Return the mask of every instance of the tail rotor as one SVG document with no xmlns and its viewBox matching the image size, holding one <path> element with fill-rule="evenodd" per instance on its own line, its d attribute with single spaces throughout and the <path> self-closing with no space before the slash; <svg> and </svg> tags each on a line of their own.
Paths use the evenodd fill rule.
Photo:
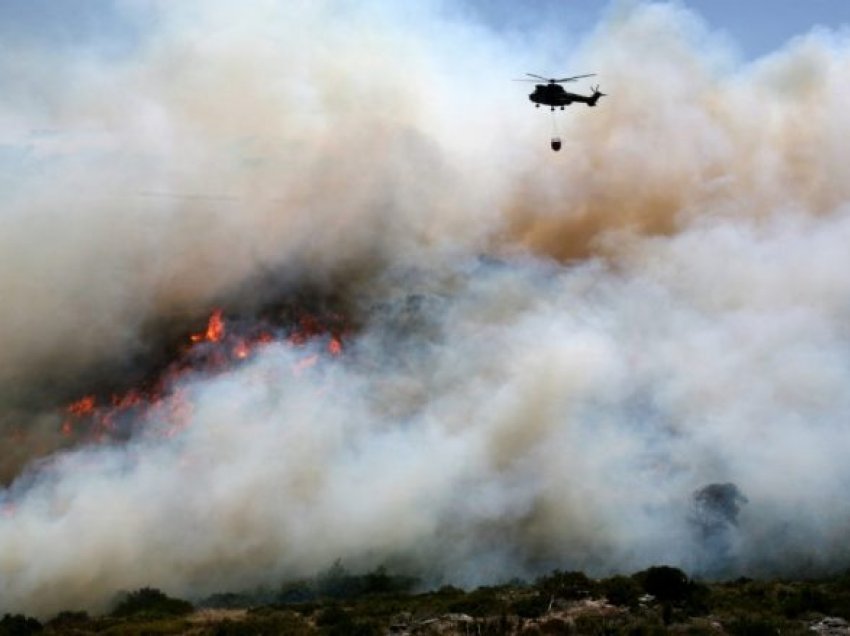
<svg viewBox="0 0 850 636">
<path fill-rule="evenodd" d="M 598 84 L 592 87 L 593 93 L 587 100 L 588 106 L 592 107 L 596 106 L 596 104 L 599 98 L 606 95 L 599 90 L 599 86 Z"/>
</svg>

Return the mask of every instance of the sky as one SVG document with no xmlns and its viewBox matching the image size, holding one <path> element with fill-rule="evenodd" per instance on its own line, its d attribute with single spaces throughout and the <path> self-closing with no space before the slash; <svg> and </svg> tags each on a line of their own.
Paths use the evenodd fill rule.
<svg viewBox="0 0 850 636">
<path fill-rule="evenodd" d="M 110 54 L 120 54 L 140 36 L 139 15 L 157 3 L 140 1 L 118 3 L 108 0 L 84 0 L 72 3 L 58 3 L 51 0 L 1 0 L 0 5 L 0 31 L 4 38 L 27 38 L 54 47 L 78 46 L 82 42 L 98 47 Z M 744 58 L 751 59 L 762 56 L 778 48 L 789 39 L 822 25 L 834 29 L 850 24 L 850 4 L 844 0 L 750 0 L 743 2 L 736 0 L 681 0 L 680 4 L 697 12 L 705 19 L 710 29 L 725 32 Z M 590 28 L 613 6 L 630 2 L 607 2 L 600 0 L 534 0 L 520 4 L 509 0 L 467 0 L 459 5 L 495 29 L 521 31 L 540 28 L 540 16 L 550 16 L 552 28 L 571 41 Z"/>
<path fill-rule="evenodd" d="M 826 26 L 833 29 L 850 24 L 850 4 L 844 0 L 810 0 L 803 2 L 792 0 L 750 0 L 743 2 L 736 0 L 684 0 L 675 3 L 694 10 L 704 18 L 710 29 L 725 32 L 744 58 L 753 59 L 774 51 L 792 37 L 806 33 L 815 27 Z M 564 31 L 566 38 L 589 29 L 612 7 L 630 2 L 606 2 L 595 0 L 534 0 L 520 5 L 509 0 L 468 0 L 470 8 L 486 22 L 500 29 L 539 27 L 540 14 L 551 16 L 552 24 Z"/>
<path fill-rule="evenodd" d="M 748 57 L 761 56 L 778 48 L 793 36 L 803 34 L 816 27 L 826 26 L 833 29 L 850 24 L 850 4 L 843 0 L 809 0 L 805 2 L 790 0 L 760 0 L 745 2 L 738 2 L 734 0 L 690 0 L 684 4 L 700 13 L 707 21 L 710 27 L 726 31 Z"/>
</svg>

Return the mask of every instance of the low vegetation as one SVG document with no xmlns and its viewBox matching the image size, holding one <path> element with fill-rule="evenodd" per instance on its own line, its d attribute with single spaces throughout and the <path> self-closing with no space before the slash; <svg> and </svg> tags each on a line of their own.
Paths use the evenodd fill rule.
<svg viewBox="0 0 850 636">
<path fill-rule="evenodd" d="M 118 595 L 110 613 L 99 617 L 69 609 L 43 623 L 28 616 L 6 614 L 0 621 L 0 636 L 39 634 L 106 634 L 110 635 L 181 634 L 232 636 L 267 634 L 344 636 L 455 634 L 505 635 L 584 634 L 595 636 L 646 636 L 667 634 L 752 636 L 788 634 L 831 636 L 850 633 L 850 574 L 817 580 L 739 580 L 708 583 L 694 581 L 679 569 L 660 565 L 631 575 L 594 580 L 581 572 L 557 570 L 532 582 L 518 581 L 466 591 L 450 586 L 426 592 L 418 591 L 416 579 L 389 573 L 384 567 L 365 574 L 350 574 L 339 563 L 313 579 L 285 583 L 278 588 L 217 594 L 192 604 L 150 587 Z"/>
</svg>

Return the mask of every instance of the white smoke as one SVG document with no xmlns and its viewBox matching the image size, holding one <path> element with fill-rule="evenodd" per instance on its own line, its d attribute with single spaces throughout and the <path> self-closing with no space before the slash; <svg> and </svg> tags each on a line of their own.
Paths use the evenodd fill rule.
<svg viewBox="0 0 850 636">
<path fill-rule="evenodd" d="M 316 573 L 338 559 L 358 569 L 396 561 L 434 581 L 475 584 L 567 567 L 604 575 L 664 562 L 699 571 L 712 556 L 699 542 L 690 516 L 691 494 L 711 482 L 734 482 L 748 499 L 730 533 L 724 573 L 820 571 L 847 566 L 845 487 L 849 481 L 850 305 L 850 184 L 847 152 L 850 43 L 832 33 L 808 33 L 767 58 L 743 66 L 693 15 L 676 6 L 648 4 L 615 11 L 563 62 L 565 72 L 597 71 L 609 96 L 593 110 L 574 106 L 562 119 L 565 148 L 558 156 L 547 150 L 548 113 L 535 112 L 510 77 L 545 55 L 431 4 L 413 8 L 275 2 L 151 4 L 155 27 L 117 61 L 90 56 L 57 60 L 41 50 L 21 49 L 29 73 L 3 79 L 17 88 L 0 101 L 0 128 L 31 153 L 11 167 L 14 185 L 3 197 L 0 397 L 18 428 L 44 427 L 50 415 L 19 415 L 13 398 L 49 377 L 82 373 L 140 348 L 148 323 L 204 310 L 265 269 L 340 286 L 366 318 L 343 355 L 293 375 L 301 353 L 277 343 L 229 373 L 186 380 L 189 425 L 174 437 L 143 436 L 120 447 L 81 447 L 49 457 L 0 493 L 10 513 L 0 518 L 0 610 L 48 613 L 71 608 L 102 608 L 116 590 L 151 585 L 193 597 Z"/>
</svg>

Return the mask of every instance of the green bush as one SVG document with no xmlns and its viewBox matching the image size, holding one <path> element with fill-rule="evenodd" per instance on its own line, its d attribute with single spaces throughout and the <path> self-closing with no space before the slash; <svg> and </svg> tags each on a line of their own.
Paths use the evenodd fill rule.
<svg viewBox="0 0 850 636">
<path fill-rule="evenodd" d="M 390 575 L 385 567 L 381 566 L 364 575 L 351 575 L 342 565 L 338 559 L 328 570 L 317 577 L 313 587 L 315 591 L 314 596 L 329 598 L 339 600 L 348 600 L 367 595 L 398 593 L 408 593 L 417 583 L 416 578 L 400 575 Z M 305 592 L 309 590 L 308 586 L 300 588 L 299 592 L 303 597 Z M 311 598 L 304 598 L 300 600 L 314 600 Z"/>
<path fill-rule="evenodd" d="M 827 613 L 832 616 L 835 616 L 850 620 L 850 595 L 843 594 L 839 594 L 832 597 L 829 602 L 829 611 Z"/>
<path fill-rule="evenodd" d="M 491 587 L 481 587 L 466 594 L 449 605 L 448 610 L 453 613 L 464 613 L 476 617 L 492 616 L 502 613 L 506 608 L 506 603 L 502 598 L 497 588 Z"/>
<path fill-rule="evenodd" d="M 42 631 L 43 627 L 37 619 L 20 614 L 12 615 L 6 613 L 0 621 L 0 636 L 26 636 L 37 633 Z"/>
<path fill-rule="evenodd" d="M 206 608 L 233 609 L 246 609 L 258 605 L 257 601 L 248 594 L 236 593 L 219 593 L 209 596 L 198 603 L 199 607 Z"/>
<path fill-rule="evenodd" d="M 606 625 L 606 634 L 615 634 L 625 636 L 663 636 L 669 633 L 665 626 L 659 622 L 657 617 L 636 616 L 630 615 L 623 618 L 614 625 Z"/>
<path fill-rule="evenodd" d="M 382 636 L 384 632 L 378 625 L 370 621 L 352 621 L 335 625 L 323 632 L 329 636 Z"/>
<path fill-rule="evenodd" d="M 541 594 L 532 595 L 521 598 L 513 602 L 511 606 L 512 612 L 522 618 L 537 618 L 546 613 L 550 603 L 550 599 Z"/>
<path fill-rule="evenodd" d="M 711 588 L 707 585 L 693 581 L 690 581 L 685 599 L 682 604 L 682 608 L 688 616 L 704 616 L 712 611 L 712 605 L 713 601 Z"/>
<path fill-rule="evenodd" d="M 100 624 L 95 623 L 93 631 L 106 633 L 110 636 L 174 636 L 186 634 L 191 626 L 186 620 L 178 618 L 150 618 L 146 619 L 136 617 L 117 620 L 113 619 Z"/>
<path fill-rule="evenodd" d="M 539 622 L 538 627 L 541 634 L 562 636 L 571 634 L 575 631 L 570 623 L 560 618 L 550 618 Z"/>
<path fill-rule="evenodd" d="M 111 614 L 114 617 L 144 616 L 157 617 L 182 616 L 192 612 L 194 608 L 188 601 L 169 597 L 157 589 L 147 587 L 126 594 L 117 604 Z"/>
<path fill-rule="evenodd" d="M 257 627 L 253 622 L 245 621 L 234 621 L 229 619 L 225 619 L 214 626 L 211 631 L 212 636 L 252 636 L 259 633 Z"/>
<path fill-rule="evenodd" d="M 667 566 L 655 566 L 634 575 L 635 580 L 639 582 L 646 593 L 650 594 L 662 602 L 676 602 L 684 600 L 687 596 L 690 588 L 688 576 L 678 568 Z"/>
<path fill-rule="evenodd" d="M 81 611 L 62 611 L 46 623 L 46 627 L 51 631 L 65 633 L 85 628 L 91 620 L 87 612 Z"/>
<path fill-rule="evenodd" d="M 316 624 L 320 629 L 322 634 L 329 636 L 376 636 L 382 632 L 379 626 L 372 621 L 356 617 L 350 612 L 338 605 L 334 604 L 322 610 L 317 616 Z"/>
<path fill-rule="evenodd" d="M 332 604 L 321 611 L 316 618 L 316 625 L 320 627 L 328 627 L 343 623 L 350 622 L 350 616 L 342 607 L 336 604 Z"/>
<path fill-rule="evenodd" d="M 284 604 L 293 604 L 308 603 L 316 600 L 318 596 L 316 589 L 307 582 L 302 580 L 288 583 L 282 585 L 277 596 L 277 603 Z"/>
<path fill-rule="evenodd" d="M 600 591 L 611 604 L 623 607 L 634 608 L 638 606 L 639 599 L 642 594 L 641 586 L 632 578 L 624 576 L 614 576 L 600 582 L 599 587 Z"/>
<path fill-rule="evenodd" d="M 806 615 L 816 613 L 825 614 L 830 613 L 831 605 L 826 595 L 821 591 L 812 585 L 808 584 L 804 584 L 801 588 L 788 592 L 784 592 L 779 595 L 779 604 L 783 615 L 789 618 L 795 618 Z"/>
<path fill-rule="evenodd" d="M 595 591 L 594 583 L 581 571 L 566 571 L 555 570 L 549 575 L 539 578 L 535 583 L 535 587 L 541 591 L 545 596 L 568 600 L 576 600 L 591 597 Z"/>
<path fill-rule="evenodd" d="M 606 636 L 610 631 L 606 623 L 605 618 L 597 615 L 581 615 L 575 618 L 575 629 L 576 633 L 585 636 Z"/>
<path fill-rule="evenodd" d="M 725 624 L 724 626 L 727 632 L 732 636 L 776 636 L 781 633 L 781 624 L 777 621 L 773 619 L 756 617 L 740 617 Z"/>
<path fill-rule="evenodd" d="M 255 636 L 259 634 L 277 634 L 289 636 L 305 636 L 316 633 L 313 629 L 294 613 L 272 613 L 256 617 L 250 616 L 245 620 L 235 621 L 227 619 L 215 625 L 210 633 L 214 636 Z"/>
</svg>

